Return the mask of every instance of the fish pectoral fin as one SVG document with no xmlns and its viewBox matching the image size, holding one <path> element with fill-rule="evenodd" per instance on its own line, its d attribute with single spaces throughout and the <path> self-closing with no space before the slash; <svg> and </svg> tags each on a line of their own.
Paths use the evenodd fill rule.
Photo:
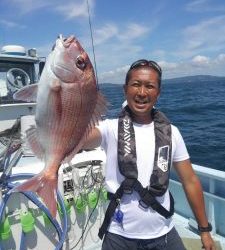
<svg viewBox="0 0 225 250">
<path fill-rule="evenodd" d="M 57 197 L 56 192 L 57 188 L 58 180 L 57 176 L 49 178 L 47 174 L 46 176 L 44 171 L 41 172 L 41 173 L 37 175 L 26 181 L 14 189 L 14 191 L 22 192 L 27 191 L 32 191 L 38 194 L 46 205 L 50 212 L 54 219 L 56 217 L 57 207 Z"/>
<path fill-rule="evenodd" d="M 19 100 L 29 102 L 36 102 L 37 96 L 38 84 L 33 84 L 26 86 L 22 88 L 16 92 L 14 93 L 13 97 L 15 100 Z"/>
<path fill-rule="evenodd" d="M 27 131 L 26 129 L 26 138 L 30 147 L 33 152 L 38 158 L 43 159 L 44 157 L 44 150 L 39 141 L 37 131 L 35 126 L 31 126 Z"/>
</svg>

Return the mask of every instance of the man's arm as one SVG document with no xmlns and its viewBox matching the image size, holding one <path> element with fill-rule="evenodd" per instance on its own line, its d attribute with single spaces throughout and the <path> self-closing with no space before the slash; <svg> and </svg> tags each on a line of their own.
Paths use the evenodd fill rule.
<svg viewBox="0 0 225 250">
<path fill-rule="evenodd" d="M 96 127 L 92 129 L 88 135 L 87 139 L 86 139 L 84 144 L 82 148 L 85 149 L 93 149 L 101 145 L 101 139 L 102 141 L 101 134 L 98 128 L 97 129 Z"/>
<path fill-rule="evenodd" d="M 190 162 L 190 160 L 183 160 L 185 161 L 176 162 L 174 163 L 174 167 L 180 179 L 184 189 L 187 198 L 196 219 L 199 226 L 203 227 L 207 227 L 208 226 L 208 222 L 205 210 L 205 206 L 202 187 L 198 177 L 197 176 L 194 171 Z M 204 249 L 209 250 L 216 250 L 215 245 L 213 241 L 209 232 L 204 232 L 202 233 L 201 234 L 201 238 Z"/>
</svg>

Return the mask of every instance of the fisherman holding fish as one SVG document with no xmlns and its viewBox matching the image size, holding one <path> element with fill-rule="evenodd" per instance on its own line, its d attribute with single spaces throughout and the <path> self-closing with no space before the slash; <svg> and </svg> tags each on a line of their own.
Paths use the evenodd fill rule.
<svg viewBox="0 0 225 250">
<path fill-rule="evenodd" d="M 193 170 L 185 144 L 179 130 L 168 120 L 164 114 L 154 108 L 156 102 L 160 95 L 162 70 L 156 62 L 142 59 L 133 63 L 126 74 L 124 89 L 127 104 L 122 110 L 117 119 L 106 119 L 91 131 L 83 147 L 89 149 L 100 146 L 104 149 L 107 157 L 106 161 L 105 180 L 106 187 L 110 201 L 106 212 L 104 221 L 99 231 L 99 236 L 103 241 L 102 250 L 142 249 L 167 250 L 181 250 L 185 248 L 174 226 L 172 218 L 174 210 L 174 200 L 168 189 L 170 168 L 173 166 L 181 181 L 188 200 L 197 221 L 203 247 L 207 250 L 215 250 L 215 244 L 209 232 L 213 229 L 208 221 L 206 215 L 202 188 L 199 180 Z"/>
<path fill-rule="evenodd" d="M 57 209 L 56 196 L 58 177 L 58 170 L 63 162 L 69 162 L 80 149 L 93 148 L 100 146 L 105 150 L 107 157 L 106 161 L 105 182 L 110 201 L 103 224 L 99 231 L 99 238 L 104 239 L 102 250 L 137 249 L 180 250 L 185 249 L 173 223 L 172 217 L 174 210 L 174 203 L 173 198 L 168 189 L 170 168 L 172 164 L 180 178 L 189 202 L 198 223 L 203 247 L 207 250 L 216 250 L 210 234 L 212 228 L 206 217 L 202 189 L 199 181 L 192 168 L 187 150 L 179 130 L 171 124 L 164 114 L 154 108 L 161 91 L 161 69 L 155 61 L 140 60 L 133 63 L 127 73 L 124 88 L 127 103 L 117 119 L 107 119 L 96 125 L 106 111 L 106 101 L 98 90 L 93 67 L 87 54 L 73 35 L 65 39 L 60 35 L 48 57 L 39 82 L 22 88 L 14 94 L 14 98 L 25 101 L 36 101 L 35 125 L 26 131 L 27 139 L 35 155 L 45 162 L 45 168 L 38 174 L 15 188 L 14 191 L 32 191 L 38 194 L 49 208 L 51 215 L 55 218 Z"/>
</svg>

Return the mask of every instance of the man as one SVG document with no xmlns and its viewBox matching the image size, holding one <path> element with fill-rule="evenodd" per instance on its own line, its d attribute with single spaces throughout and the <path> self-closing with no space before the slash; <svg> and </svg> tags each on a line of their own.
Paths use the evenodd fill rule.
<svg viewBox="0 0 225 250">
<path fill-rule="evenodd" d="M 210 234 L 211 228 L 206 217 L 202 189 L 199 181 L 192 168 L 186 147 L 178 129 L 170 123 L 166 117 L 160 112 L 155 110 L 154 106 L 160 94 L 161 84 L 161 69 L 156 62 L 142 59 L 133 63 L 127 73 L 124 88 L 127 105 L 122 111 L 118 119 L 106 120 L 93 130 L 86 142 L 85 148 L 91 148 L 102 145 L 107 155 L 105 177 L 106 186 L 111 198 L 104 222 L 99 232 L 100 239 L 104 237 L 102 249 L 107 250 L 130 249 L 181 250 L 186 249 L 174 227 L 172 219 L 173 209 L 173 199 L 168 189 L 169 173 L 171 162 L 181 180 L 188 200 L 198 223 L 203 247 L 207 250 L 216 250 Z"/>
</svg>

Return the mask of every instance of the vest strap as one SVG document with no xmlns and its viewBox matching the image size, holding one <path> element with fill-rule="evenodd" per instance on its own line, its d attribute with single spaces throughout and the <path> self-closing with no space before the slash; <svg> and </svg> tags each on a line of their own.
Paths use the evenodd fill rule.
<svg viewBox="0 0 225 250">
<path fill-rule="evenodd" d="M 104 220 L 99 230 L 98 237 L 102 240 L 104 236 L 107 231 L 109 225 L 116 209 L 120 202 L 120 200 L 123 194 L 123 189 L 122 184 L 117 190 L 115 194 L 109 193 L 108 192 L 108 197 L 110 200 L 109 204 L 106 211 Z"/>
<path fill-rule="evenodd" d="M 163 207 L 151 193 L 147 188 L 143 188 L 142 184 L 137 180 L 135 179 L 130 179 L 126 178 L 118 189 L 115 194 L 109 193 L 108 192 L 108 196 L 110 200 L 110 202 L 106 211 L 104 220 L 98 234 L 99 238 L 102 239 L 107 231 L 109 225 L 116 209 L 120 202 L 121 197 L 124 193 L 129 194 L 131 194 L 134 190 L 139 194 L 140 198 L 141 198 L 139 202 L 140 206 L 146 209 L 150 207 L 161 215 L 166 218 L 170 218 L 173 215 L 174 211 L 174 200 L 171 193 L 169 191 L 170 203 L 170 209 L 169 211 Z"/>
<path fill-rule="evenodd" d="M 170 209 L 169 211 L 162 206 L 157 200 L 155 197 L 155 195 L 147 188 L 143 188 L 142 184 L 137 180 L 134 186 L 134 190 L 139 194 L 141 199 L 140 199 L 139 203 L 141 207 L 146 208 L 150 207 L 161 215 L 166 218 L 168 218 L 172 216 L 174 212 L 174 200 L 171 193 L 169 191 L 170 197 Z"/>
</svg>

